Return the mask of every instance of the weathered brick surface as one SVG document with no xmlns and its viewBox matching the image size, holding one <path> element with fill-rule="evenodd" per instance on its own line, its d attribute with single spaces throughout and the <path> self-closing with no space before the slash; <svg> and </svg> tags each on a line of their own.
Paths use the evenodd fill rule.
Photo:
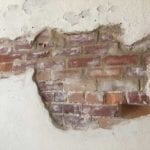
<svg viewBox="0 0 150 150">
<path fill-rule="evenodd" d="M 55 30 L 49 28 L 45 29 L 36 36 L 34 40 L 30 42 L 27 37 L 23 36 L 15 39 L 16 40 L 0 39 L 0 77 L 8 77 L 9 75 L 22 73 L 29 68 L 35 69 L 35 73 L 33 78 L 37 84 L 40 95 L 53 120 L 54 124 L 63 129 L 73 128 L 74 129 L 82 129 L 90 127 L 95 128 L 100 127 L 107 128 L 114 124 L 118 123 L 120 121 L 121 113 L 120 105 L 123 104 L 129 105 L 150 106 L 150 98 L 145 93 L 145 86 L 147 82 L 147 72 L 146 67 L 150 62 L 149 45 L 145 45 L 144 50 L 136 51 L 135 48 L 138 49 L 138 44 L 135 44 L 127 46 L 123 44 L 120 37 L 122 33 L 121 29 L 119 25 L 110 25 L 106 26 L 101 26 L 97 29 L 90 32 L 66 33 L 58 32 Z M 147 44 L 149 40 L 150 39 L 146 39 Z M 125 51 L 130 49 L 132 51 Z"/>
</svg>

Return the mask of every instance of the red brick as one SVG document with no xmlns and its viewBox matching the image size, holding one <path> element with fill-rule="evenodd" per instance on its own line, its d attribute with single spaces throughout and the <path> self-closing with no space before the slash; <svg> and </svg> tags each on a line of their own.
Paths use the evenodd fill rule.
<svg viewBox="0 0 150 150">
<path fill-rule="evenodd" d="M 53 58 L 55 56 L 76 56 L 80 54 L 81 54 L 81 48 L 79 47 L 73 47 L 69 48 L 61 48 L 57 49 L 59 48 L 53 49 L 52 54 Z"/>
<path fill-rule="evenodd" d="M 122 76 L 123 70 L 122 68 L 102 68 L 104 69 L 99 68 L 101 69 L 96 69 L 88 70 L 87 74 L 88 74 L 89 77 L 95 78 L 110 77 L 118 77 Z"/>
<path fill-rule="evenodd" d="M 68 104 L 64 104 L 63 107 L 63 113 L 66 114 L 71 114 L 69 113 L 74 114 L 81 114 L 82 109 L 81 105 L 76 105 Z"/>
<path fill-rule="evenodd" d="M 68 97 L 69 101 L 69 102 L 74 103 L 84 103 L 85 101 L 84 93 L 80 92 L 82 93 L 70 93 Z"/>
<path fill-rule="evenodd" d="M 50 56 L 50 51 L 48 49 L 47 51 L 45 50 L 41 51 L 35 51 L 28 54 L 27 59 L 41 58 Z"/>
<path fill-rule="evenodd" d="M 97 55 L 106 53 L 108 51 L 109 47 L 109 43 L 103 43 L 99 44 L 96 44 L 83 47 L 82 51 L 83 51 L 84 54 L 97 54 Z"/>
<path fill-rule="evenodd" d="M 62 105 L 60 104 L 51 104 L 50 108 L 50 112 L 53 113 L 62 113 Z"/>
<path fill-rule="evenodd" d="M 83 104 L 82 109 L 82 113 L 86 115 L 91 115 L 92 107 L 92 105 Z"/>
<path fill-rule="evenodd" d="M 21 50 L 27 50 L 32 48 L 32 47 L 30 43 L 27 39 L 26 37 L 19 37 L 15 39 L 14 42 L 14 46 L 16 51 Z"/>
<path fill-rule="evenodd" d="M 78 67 L 90 67 L 99 66 L 100 64 L 100 58 L 98 57 L 81 57 L 83 58 L 79 57 L 81 58 L 73 58 L 68 60 L 68 67 L 72 68 L 71 67 L 73 68 Z"/>
<path fill-rule="evenodd" d="M 114 92 L 106 92 L 105 95 L 104 103 L 107 104 L 111 104 L 109 105 L 114 104 L 121 104 L 126 103 L 125 96 L 123 92 L 116 91 Z"/>
<path fill-rule="evenodd" d="M 53 100 L 54 102 L 54 92 L 49 92 L 45 91 L 41 92 L 43 91 L 39 91 L 42 98 L 42 101 L 45 103 L 49 102 L 50 104 Z"/>
<path fill-rule="evenodd" d="M 113 56 L 108 55 L 110 56 L 106 56 L 103 60 L 103 62 L 107 65 L 130 65 L 134 64 L 132 65 L 138 64 L 140 60 L 139 59 L 138 55 L 124 55 L 116 56 L 118 55 L 115 56 L 111 55 Z"/>
<path fill-rule="evenodd" d="M 103 94 L 99 92 L 87 92 L 85 95 L 85 97 L 86 103 L 91 104 L 99 104 L 103 102 Z"/>
<path fill-rule="evenodd" d="M 80 78 L 81 74 L 81 71 L 76 69 L 77 70 L 71 70 L 67 69 L 67 70 L 58 71 L 54 71 L 52 72 L 52 76 L 53 80 L 59 80 L 57 79 L 62 80 L 69 78 Z"/>
<path fill-rule="evenodd" d="M 106 116 L 115 117 L 119 115 L 119 110 L 118 106 L 114 106 L 104 105 L 101 105 L 97 106 L 92 106 L 92 108 L 91 115 L 96 116 Z"/>
<path fill-rule="evenodd" d="M 12 70 L 12 65 L 14 64 L 10 63 L 0 63 L 0 72 L 11 72 Z"/>
<path fill-rule="evenodd" d="M 67 93 L 62 91 L 58 92 L 55 92 L 54 97 L 54 101 L 57 102 L 63 102 L 67 101 Z"/>
<path fill-rule="evenodd" d="M 150 98 L 144 93 L 136 91 L 132 91 L 134 92 L 128 92 L 128 103 L 131 104 L 150 104 Z"/>
<path fill-rule="evenodd" d="M 74 114 L 74 105 L 70 104 L 67 104 L 63 105 L 63 113 L 68 114 L 70 113 Z"/>
<path fill-rule="evenodd" d="M 71 79 L 66 79 L 66 81 L 64 83 L 64 90 L 69 91 L 73 91 L 80 92 L 83 91 L 81 92 L 86 91 L 95 91 L 96 89 L 96 81 L 94 80 L 89 80 L 77 79 L 71 78 L 73 79 L 69 78 Z"/>
<path fill-rule="evenodd" d="M 97 33 L 95 32 L 91 32 L 89 33 L 85 33 L 71 34 L 65 34 L 66 42 L 67 40 L 67 45 L 76 46 L 90 44 L 96 43 L 97 39 Z"/>
<path fill-rule="evenodd" d="M 3 62 L 11 62 L 15 60 L 16 59 L 21 59 L 21 55 L 17 54 L 13 54 L 9 55 L 0 55 L 0 63 Z"/>
<path fill-rule="evenodd" d="M 150 64 L 150 53 L 146 53 L 144 57 L 144 63 L 146 64 Z"/>
<path fill-rule="evenodd" d="M 51 74 L 52 73 L 48 70 L 42 70 L 44 71 L 40 71 L 36 72 L 36 80 L 41 81 L 46 81 L 50 80 Z"/>
</svg>

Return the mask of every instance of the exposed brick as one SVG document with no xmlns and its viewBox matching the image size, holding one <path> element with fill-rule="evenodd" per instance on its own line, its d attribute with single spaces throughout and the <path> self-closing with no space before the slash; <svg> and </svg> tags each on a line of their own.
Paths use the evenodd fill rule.
<svg viewBox="0 0 150 150">
<path fill-rule="evenodd" d="M 38 71 L 36 74 L 36 80 L 41 81 L 46 81 L 50 80 L 51 76 L 51 74 L 50 70 L 45 70 L 41 71 Z"/>
<path fill-rule="evenodd" d="M 121 104 L 126 103 L 125 96 L 123 92 L 115 91 L 117 92 L 106 92 L 105 95 L 104 103 L 107 104 Z"/>
<path fill-rule="evenodd" d="M 91 104 L 99 104 L 103 102 L 103 93 L 97 92 L 86 92 L 85 97 L 86 103 Z"/>
<path fill-rule="evenodd" d="M 55 113 L 62 113 L 62 105 L 60 104 L 51 104 L 50 108 L 50 112 Z"/>
<path fill-rule="evenodd" d="M 144 63 L 146 64 L 150 64 L 150 53 L 146 53 L 144 57 Z"/>
<path fill-rule="evenodd" d="M 75 46 L 92 44 L 96 42 L 97 40 L 97 33 L 95 32 L 91 32 L 89 33 L 85 33 L 71 34 L 66 34 L 65 36 L 67 43 L 67 45 Z"/>
<path fill-rule="evenodd" d="M 67 93 L 65 92 L 57 92 L 54 94 L 54 98 L 55 102 L 63 102 L 67 101 Z"/>
<path fill-rule="evenodd" d="M 127 75 L 133 77 L 137 76 L 138 77 L 142 77 L 146 75 L 146 68 L 144 67 L 139 67 L 141 66 L 137 67 L 127 67 Z"/>
<path fill-rule="evenodd" d="M 52 103 L 50 102 L 54 101 L 54 92 L 50 92 L 42 91 L 44 92 L 40 92 L 40 94 L 44 103 Z"/>
<path fill-rule="evenodd" d="M 0 63 L 0 72 L 11 72 L 12 70 L 12 65 L 14 64 L 10 63 Z"/>
<path fill-rule="evenodd" d="M 51 82 L 47 82 L 41 81 L 43 82 L 38 82 L 39 89 L 42 91 L 49 91 L 53 92 L 51 91 L 55 92 L 58 91 L 62 91 L 63 89 L 63 83 L 61 82 L 54 82 L 56 83 Z"/>
<path fill-rule="evenodd" d="M 30 43 L 27 39 L 26 37 L 20 37 L 16 38 L 14 42 L 14 46 L 16 51 L 21 50 L 27 50 L 32 48 L 31 44 Z"/>
<path fill-rule="evenodd" d="M 68 67 L 74 67 L 72 68 L 77 67 L 90 67 L 99 66 L 100 64 L 100 58 L 98 57 L 81 57 L 83 58 L 79 57 L 81 58 L 72 58 L 68 60 Z"/>
<path fill-rule="evenodd" d="M 50 56 L 50 52 L 48 49 L 47 51 L 43 50 L 44 51 L 35 51 L 28 53 L 27 59 L 41 58 Z"/>
<path fill-rule="evenodd" d="M 80 78 L 81 74 L 81 70 L 76 70 L 78 69 L 74 70 L 72 70 L 66 69 L 68 70 L 57 71 L 53 71 L 52 74 L 52 79 L 55 80 L 64 80 L 68 78 Z"/>
<path fill-rule="evenodd" d="M 100 69 L 96 68 L 98 69 L 92 69 L 87 71 L 87 75 L 90 77 L 94 78 L 98 78 L 113 77 L 121 77 L 123 73 L 123 68 L 102 68 L 104 69 L 98 68 Z"/>
<path fill-rule="evenodd" d="M 72 113 L 70 114 L 74 114 L 74 105 L 72 104 L 66 104 L 64 105 L 63 106 L 63 113 L 67 114 Z"/>
<path fill-rule="evenodd" d="M 138 64 L 140 60 L 138 56 L 139 55 L 122 55 L 118 56 L 120 55 L 116 56 L 118 55 L 114 56 L 112 55 L 110 56 L 111 55 L 104 57 L 103 62 L 107 65 L 133 65 L 131 64 L 135 65 Z"/>
<path fill-rule="evenodd" d="M 63 118 L 62 114 L 54 113 L 52 113 L 51 116 L 52 116 L 52 120 L 54 124 L 56 127 L 64 129 L 63 126 Z"/>
<path fill-rule="evenodd" d="M 99 80 L 99 82 L 97 86 L 98 86 L 98 91 L 137 91 L 139 88 L 139 83 L 137 79 L 103 79 Z"/>
<path fill-rule="evenodd" d="M 131 91 L 133 92 L 129 92 L 128 95 L 128 103 L 131 104 L 150 104 L 150 98 L 144 93 L 136 91 Z"/>
<path fill-rule="evenodd" d="M 73 47 L 69 48 L 59 48 L 53 49 L 52 54 L 52 56 L 76 56 L 80 54 L 81 54 L 81 48 L 79 47 Z"/>
<path fill-rule="evenodd" d="M 66 114 L 71 114 L 69 113 L 74 114 L 81 114 L 82 110 L 82 109 L 81 105 L 68 104 L 64 104 L 63 107 L 63 113 Z"/>
<path fill-rule="evenodd" d="M 91 115 L 92 107 L 92 105 L 83 104 L 82 109 L 82 113 L 86 115 Z"/>
<path fill-rule="evenodd" d="M 105 43 L 107 42 L 104 43 L 91 45 L 83 47 L 82 51 L 83 51 L 84 54 L 97 54 L 95 55 L 105 54 L 108 50 L 110 45 L 108 44 L 110 43 Z"/>
<path fill-rule="evenodd" d="M 115 117 L 119 115 L 119 110 L 118 106 L 114 106 L 104 105 L 101 105 L 97 106 L 92 106 L 92 108 L 91 115 L 96 116 L 106 116 Z"/>
<path fill-rule="evenodd" d="M 73 79 L 66 79 L 64 83 L 64 90 L 69 91 L 77 91 L 75 92 L 79 91 L 77 92 L 86 91 L 95 91 L 96 89 L 96 81 L 94 80 L 89 80 L 77 79 L 71 78 Z"/>
<path fill-rule="evenodd" d="M 69 102 L 74 103 L 84 103 L 85 101 L 84 93 L 80 92 L 81 93 L 70 93 L 68 97 Z"/>
<path fill-rule="evenodd" d="M 3 62 L 1 63 L 6 62 L 11 62 L 15 60 L 16 59 L 21 59 L 21 56 L 18 54 L 12 54 L 8 55 L 0 55 L 0 63 Z"/>
</svg>

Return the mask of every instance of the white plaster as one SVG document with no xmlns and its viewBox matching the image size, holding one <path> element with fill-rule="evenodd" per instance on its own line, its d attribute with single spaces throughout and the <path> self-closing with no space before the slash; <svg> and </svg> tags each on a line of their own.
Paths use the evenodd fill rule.
<svg viewBox="0 0 150 150">
<path fill-rule="evenodd" d="M 112 23 L 112 24 L 121 23 L 125 33 L 123 37 L 124 41 L 128 44 L 130 44 L 140 39 L 144 36 L 150 32 L 150 27 L 149 29 L 150 23 L 150 0 L 77 0 L 73 1 L 69 0 L 0 0 L 0 37 L 7 37 L 12 39 L 23 34 L 31 33 L 33 38 L 35 34 L 47 26 L 53 28 L 57 28 L 62 30 L 66 32 L 79 31 L 92 30 L 98 26 L 103 24 L 107 24 Z"/>
<path fill-rule="evenodd" d="M 0 150 L 61 150 L 92 150 L 90 149 L 99 150 L 149 150 L 150 144 L 149 140 L 150 138 L 150 116 L 143 117 L 122 123 L 109 130 L 99 129 L 83 131 L 72 131 L 74 130 L 64 131 L 60 130 L 54 127 L 49 117 L 48 113 L 44 107 L 38 94 L 36 85 L 32 80 L 33 71 L 29 70 L 24 74 L 16 76 L 13 76 L 9 78 L 0 80 Z"/>
</svg>

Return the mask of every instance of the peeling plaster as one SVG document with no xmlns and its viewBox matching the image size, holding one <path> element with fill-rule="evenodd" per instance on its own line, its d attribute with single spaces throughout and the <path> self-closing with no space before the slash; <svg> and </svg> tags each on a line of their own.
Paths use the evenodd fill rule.
<svg viewBox="0 0 150 150">
<path fill-rule="evenodd" d="M 116 0 L 78 0 L 74 1 L 66 0 L 13 0 L 0 0 L 0 37 L 7 37 L 13 39 L 24 34 L 30 34 L 32 39 L 33 39 L 39 30 L 41 30 L 47 26 L 53 28 L 57 28 L 66 32 L 83 31 L 92 30 L 100 25 L 112 24 L 116 24 L 121 23 L 125 33 L 124 34 L 123 38 L 126 44 L 131 44 L 145 36 L 150 32 L 150 27 L 149 29 L 150 23 L 150 0 L 128 0 L 124 1 Z"/>
</svg>

